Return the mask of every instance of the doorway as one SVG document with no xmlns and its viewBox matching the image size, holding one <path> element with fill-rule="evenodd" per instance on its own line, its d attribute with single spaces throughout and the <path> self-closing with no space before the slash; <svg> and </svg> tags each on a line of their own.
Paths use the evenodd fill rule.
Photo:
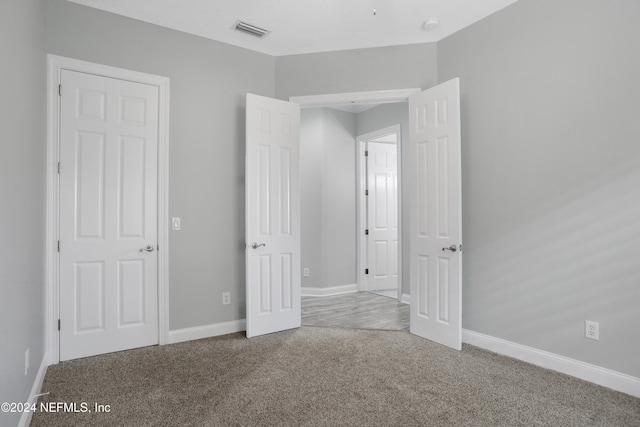
<svg viewBox="0 0 640 427">
<path fill-rule="evenodd" d="M 426 90 L 412 89 L 407 92 L 409 112 L 408 164 L 409 204 L 408 214 L 410 254 L 410 333 L 461 350 L 461 255 L 462 247 L 460 103 L 460 80 L 456 78 Z M 383 91 L 301 97 L 291 97 L 289 104 L 304 106 L 322 105 L 330 102 L 347 104 L 362 100 L 372 101 L 378 99 L 387 101 L 398 96 L 398 91 Z M 247 295 L 259 295 L 261 283 L 247 279 Z M 258 210 L 247 209 L 247 221 L 259 221 L 261 217 Z M 260 127 L 260 121 L 247 121 L 247 146 L 251 146 L 249 127 Z M 298 263 L 292 267 L 301 275 L 306 276 L 306 268 Z M 289 316 L 293 319 L 298 317 L 297 310 L 290 310 Z M 254 241 L 254 235 L 247 232 L 246 242 Z M 273 301 L 274 295 L 264 294 L 267 301 Z M 301 299 L 296 299 L 292 304 L 299 305 Z M 247 318 L 260 313 L 247 313 Z M 247 110 L 247 117 L 256 112 Z M 247 264 L 247 270 L 254 267 Z M 262 126 L 265 131 L 269 128 Z"/>
<path fill-rule="evenodd" d="M 404 99 L 399 102 L 341 106 L 316 106 L 302 109 L 301 130 L 301 192 L 302 266 L 303 325 L 322 325 L 335 324 L 319 317 L 324 315 L 342 319 L 342 323 L 351 327 L 400 330 L 408 328 L 408 305 L 398 304 L 402 291 L 401 256 L 400 191 L 399 178 L 401 171 L 397 164 L 401 158 L 402 134 L 408 127 L 408 107 Z M 408 286 L 407 282 L 404 301 L 408 302 Z"/>
<path fill-rule="evenodd" d="M 359 183 L 358 188 L 359 210 L 358 214 L 359 222 L 358 233 L 360 237 L 357 251 L 365 272 L 359 277 L 359 290 L 373 293 L 400 300 L 402 293 L 401 266 L 402 245 L 401 220 L 402 216 L 401 189 L 401 125 L 397 124 L 356 137 L 358 150 L 357 165 Z"/>
<path fill-rule="evenodd" d="M 290 101 L 301 105 L 303 114 L 306 110 L 321 107 L 331 109 L 339 109 L 357 113 L 361 118 L 351 134 L 352 142 L 355 136 L 356 144 L 352 149 L 354 158 L 350 165 L 356 165 L 355 177 L 351 178 L 358 185 L 351 197 L 356 200 L 355 211 L 356 222 L 354 230 L 348 232 L 355 236 L 355 246 L 356 263 L 355 276 L 341 282 L 328 284 L 324 287 L 317 287 L 317 283 L 311 283 L 315 287 L 306 287 L 305 277 L 308 272 L 302 265 L 303 276 L 302 281 L 303 295 L 323 296 L 364 290 L 366 264 L 365 249 L 365 209 L 363 177 L 364 165 L 364 148 L 358 145 L 358 135 L 362 136 L 395 126 L 400 125 L 398 140 L 408 142 L 409 120 L 407 102 L 410 96 L 422 92 L 417 88 L 405 89 L 291 97 Z M 400 289 L 397 296 L 402 302 L 409 303 L 409 258 L 398 260 L 398 280 Z M 402 223 L 409 223 L 409 210 L 400 211 L 399 217 L 399 245 L 398 254 L 401 259 L 402 252 L 408 253 L 409 236 L 402 233 L 408 233 L 408 229 L 402 229 Z M 398 200 L 402 204 L 402 187 L 400 182 Z M 310 270 L 312 278 L 314 269 Z M 397 148 L 403 147 L 401 142 Z M 314 246 L 314 250 L 318 251 L 318 247 Z M 410 158 L 405 154 L 404 159 Z M 398 155 L 399 160 L 404 156 Z M 320 259 L 319 255 L 313 258 Z M 398 172 L 402 172 L 400 166 Z"/>
</svg>

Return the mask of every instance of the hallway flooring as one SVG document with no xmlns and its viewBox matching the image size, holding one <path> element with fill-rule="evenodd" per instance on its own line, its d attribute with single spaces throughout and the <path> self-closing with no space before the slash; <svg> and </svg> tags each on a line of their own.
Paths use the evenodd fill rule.
<svg viewBox="0 0 640 427">
<path fill-rule="evenodd" d="M 365 292 L 357 292 L 323 297 L 302 297 L 302 326 L 336 327 L 358 329 L 397 330 L 409 330 L 409 304 L 399 303 L 396 299 Z"/>
</svg>

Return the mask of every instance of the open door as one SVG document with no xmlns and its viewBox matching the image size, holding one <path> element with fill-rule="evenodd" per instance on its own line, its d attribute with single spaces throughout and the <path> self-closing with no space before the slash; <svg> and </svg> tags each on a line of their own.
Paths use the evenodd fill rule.
<svg viewBox="0 0 640 427">
<path fill-rule="evenodd" d="M 300 106 L 296 104 L 247 93 L 246 112 L 246 305 L 247 338 L 299 327 L 301 323 L 300 234 L 299 138 Z"/>
<path fill-rule="evenodd" d="M 410 161 L 411 209 L 410 216 L 411 298 L 410 331 L 414 334 L 456 349 L 461 350 L 461 259 L 462 255 L 461 216 L 461 148 L 459 79 L 456 78 L 420 93 L 413 95 L 409 98 L 410 150 Z"/>
</svg>

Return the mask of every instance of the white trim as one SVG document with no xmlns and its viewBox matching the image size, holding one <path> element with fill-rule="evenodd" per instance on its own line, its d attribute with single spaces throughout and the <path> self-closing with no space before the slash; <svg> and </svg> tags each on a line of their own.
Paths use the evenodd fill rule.
<svg viewBox="0 0 640 427">
<path fill-rule="evenodd" d="M 367 223 L 366 212 L 367 214 L 365 193 L 367 178 L 368 180 L 364 153 L 368 142 L 373 139 L 392 134 L 396 134 L 397 164 L 397 173 L 398 179 L 397 198 L 398 232 L 398 286 L 396 299 L 400 300 L 402 295 L 402 217 L 402 194 L 403 180 L 401 164 L 402 164 L 402 130 L 400 124 L 396 124 L 364 134 L 356 137 L 357 144 L 356 173 L 358 178 L 357 193 L 357 214 L 356 218 L 357 224 L 356 228 L 359 238 L 357 238 L 357 286 L 359 291 L 367 291 L 364 270 L 369 267 L 367 259 L 367 237 L 365 234 Z"/>
<path fill-rule="evenodd" d="M 405 294 L 404 292 L 401 296 L 400 302 L 404 304 L 411 304 L 411 298 L 410 294 Z"/>
<path fill-rule="evenodd" d="M 167 344 L 171 344 L 194 340 L 213 337 L 223 335 L 244 331 L 246 330 L 246 320 L 243 319 L 238 320 L 187 328 L 169 331 Z"/>
<path fill-rule="evenodd" d="M 357 284 L 350 284 L 348 285 L 344 285 L 324 288 L 306 287 L 301 287 L 301 295 L 304 296 L 320 297 L 337 295 L 356 292 L 359 290 Z"/>
<path fill-rule="evenodd" d="M 629 375 L 552 353 L 476 332 L 462 329 L 462 342 L 469 344 L 542 367 L 559 372 L 618 391 L 640 398 L 640 379 Z"/>
<path fill-rule="evenodd" d="M 169 78 L 53 55 L 47 55 L 47 178 L 45 256 L 46 285 L 46 349 L 49 364 L 59 363 L 59 335 L 57 330 L 59 285 L 57 241 L 58 237 L 58 199 L 59 189 L 58 185 L 57 164 L 59 156 L 59 102 L 58 89 L 61 71 L 66 69 L 157 86 L 159 90 L 158 166 L 158 335 L 160 345 L 168 343 L 169 325 L 169 259 L 168 254 L 169 242 L 168 233 L 169 215 L 168 211 L 169 131 L 170 82 Z"/>
<path fill-rule="evenodd" d="M 356 200 L 356 230 L 358 238 L 356 240 L 356 251 L 357 291 L 364 291 L 366 286 L 365 270 L 367 263 L 366 238 L 364 231 L 367 222 L 366 211 L 367 213 L 365 196 L 366 184 L 366 163 L 364 159 L 366 144 L 357 138 L 356 143 L 357 156 L 356 160 L 357 191 Z"/>
<path fill-rule="evenodd" d="M 378 104 L 383 103 L 403 102 L 407 100 L 409 96 L 422 91 L 418 88 L 408 88 L 406 89 L 371 91 L 328 94 L 304 96 L 298 96 L 290 97 L 289 101 L 299 104 L 303 108 L 327 106 L 328 105 L 350 104 L 355 103 L 359 104 L 370 103 Z"/>
<path fill-rule="evenodd" d="M 28 403 L 37 403 L 38 397 L 42 388 L 43 383 L 48 366 L 49 356 L 45 353 L 43 356 L 39 369 L 34 379 L 34 382 L 28 398 Z M 33 411 L 24 411 L 22 414 L 18 423 L 18 427 L 29 427 L 33 413 Z"/>
</svg>

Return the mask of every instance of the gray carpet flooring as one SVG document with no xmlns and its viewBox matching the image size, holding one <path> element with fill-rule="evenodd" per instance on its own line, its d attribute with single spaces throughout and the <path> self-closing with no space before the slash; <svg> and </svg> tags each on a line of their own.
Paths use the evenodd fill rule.
<svg viewBox="0 0 640 427">
<path fill-rule="evenodd" d="M 248 340 L 243 333 L 177 344 L 133 350 L 71 361 L 49 367 L 44 381 L 42 402 L 86 403 L 91 410 L 94 403 L 110 405 L 109 413 L 34 413 L 31 426 L 428 426 L 640 426 L 640 399 L 467 345 L 459 353 L 403 331 L 382 331 L 303 327 Z"/>
</svg>

